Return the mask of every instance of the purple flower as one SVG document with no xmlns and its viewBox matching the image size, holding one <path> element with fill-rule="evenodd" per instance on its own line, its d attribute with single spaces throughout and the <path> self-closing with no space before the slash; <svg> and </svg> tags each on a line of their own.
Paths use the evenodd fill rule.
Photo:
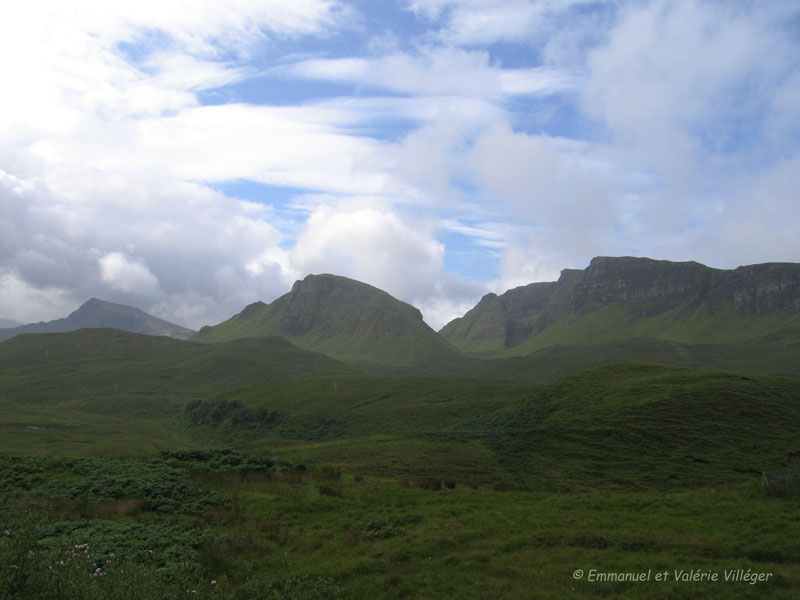
<svg viewBox="0 0 800 600">
<path fill-rule="evenodd" d="M 211 583 L 212 587 L 213 586 L 217 585 L 217 581 L 216 580 L 212 580 Z"/>
</svg>

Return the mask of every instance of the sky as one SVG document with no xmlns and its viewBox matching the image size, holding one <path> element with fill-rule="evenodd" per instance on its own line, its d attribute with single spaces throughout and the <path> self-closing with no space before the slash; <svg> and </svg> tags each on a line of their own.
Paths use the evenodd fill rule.
<svg viewBox="0 0 800 600">
<path fill-rule="evenodd" d="M 434 330 L 463 314 L 484 295 L 537 281 L 555 281 L 563 268 L 585 268 L 593 256 L 642 256 L 728 268 L 763 262 L 800 261 L 800 2 L 729 0 L 206 0 L 186 1 L 30 0 L 3 7 L 0 36 L 0 317 L 29 322 L 63 317 L 91 297 L 128 304 L 190 328 L 221 322 L 256 300 L 271 302 L 308 274 L 333 273 L 368 283 L 418 307 Z"/>
</svg>

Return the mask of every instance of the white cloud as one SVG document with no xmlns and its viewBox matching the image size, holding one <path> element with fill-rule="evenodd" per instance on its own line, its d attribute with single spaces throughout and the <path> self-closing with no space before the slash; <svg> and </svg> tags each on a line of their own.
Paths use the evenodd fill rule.
<svg viewBox="0 0 800 600">
<path fill-rule="evenodd" d="M 789 93 L 785 86 L 797 84 L 783 79 L 786 73 L 797 67 L 788 37 L 791 33 L 776 26 L 777 15 L 766 5 L 710 3 L 682 0 L 677 2 L 652 2 L 645 5 L 633 5 L 624 12 L 618 26 L 612 30 L 608 44 L 596 50 L 590 57 L 588 80 L 585 87 L 584 104 L 586 111 L 604 122 L 620 145 L 627 145 L 630 150 L 628 157 L 671 178 L 674 185 L 715 168 L 715 162 L 741 152 L 752 155 L 764 150 L 759 122 L 764 114 L 771 114 L 775 107 L 774 99 Z M 740 129 L 745 123 L 753 129 Z"/>
<path fill-rule="evenodd" d="M 151 273 L 147 266 L 136 260 L 128 257 L 121 252 L 114 251 L 107 254 L 99 259 L 100 271 L 102 280 L 112 288 L 123 292 L 147 297 L 157 295 L 159 291 L 158 279 Z"/>
<path fill-rule="evenodd" d="M 448 43 L 467 46 L 486 45 L 498 42 L 534 42 L 548 26 L 553 17 L 569 11 L 572 7 L 590 4 L 597 4 L 597 0 L 410 0 L 408 4 L 411 11 L 441 26 L 438 32 L 438 38 Z"/>
<path fill-rule="evenodd" d="M 571 89 L 574 85 L 572 75 L 548 66 L 522 69 L 504 69 L 491 65 L 489 52 L 481 50 L 466 50 L 448 47 L 422 47 L 417 55 L 397 53 L 374 58 L 309 59 L 277 69 L 273 72 L 300 77 L 327 81 L 350 82 L 408 94 L 434 96 L 449 95 L 478 98 L 500 98 L 517 95 L 553 94 Z"/>
</svg>

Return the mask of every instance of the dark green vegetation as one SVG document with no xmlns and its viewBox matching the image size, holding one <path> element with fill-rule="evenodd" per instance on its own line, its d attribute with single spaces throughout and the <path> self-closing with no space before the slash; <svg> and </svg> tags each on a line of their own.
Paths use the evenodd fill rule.
<svg viewBox="0 0 800 600">
<path fill-rule="evenodd" d="M 68 316 L 54 321 L 36 323 L 10 328 L 0 329 L 0 341 L 25 333 L 52 333 L 73 331 L 85 328 L 112 328 L 135 333 L 164 336 L 180 339 L 187 339 L 196 333 L 194 331 L 152 316 L 136 308 L 92 298 Z"/>
<path fill-rule="evenodd" d="M 793 265 L 763 265 L 730 272 L 638 259 L 598 259 L 585 271 L 563 274 L 573 287 L 545 283 L 482 301 L 504 318 L 527 301 L 541 304 L 545 320 L 505 323 L 503 349 L 472 348 L 495 358 L 464 355 L 425 326 L 416 310 L 369 286 L 331 276 L 311 276 L 270 305 L 257 303 L 230 320 L 197 336 L 200 343 L 100 329 L 18 336 L 0 345 L 0 486 L 0 599 L 11 598 L 601 598 L 796 598 L 800 583 L 800 332 Z M 589 581 L 599 574 L 648 574 L 646 582 Z M 490 321 L 476 307 L 463 342 Z"/>
</svg>

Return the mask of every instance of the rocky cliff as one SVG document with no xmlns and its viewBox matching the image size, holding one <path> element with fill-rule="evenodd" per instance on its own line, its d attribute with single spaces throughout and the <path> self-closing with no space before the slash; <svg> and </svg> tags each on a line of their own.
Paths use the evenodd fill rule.
<svg viewBox="0 0 800 600">
<path fill-rule="evenodd" d="M 646 334 L 659 336 L 659 329 L 672 329 L 670 335 L 692 337 L 687 328 L 697 327 L 699 321 L 717 318 L 720 327 L 728 325 L 723 316 L 747 318 L 790 313 L 800 316 L 800 263 L 771 263 L 741 267 L 734 270 L 713 269 L 695 262 L 675 262 L 628 257 L 596 257 L 585 270 L 565 269 L 557 282 L 532 284 L 510 290 L 499 296 L 489 293 L 465 316 L 448 323 L 440 334 L 463 351 L 480 354 L 492 354 L 520 346 L 530 346 L 529 341 L 547 331 L 548 343 L 559 343 L 559 337 L 552 328 L 559 323 L 566 327 L 578 321 L 594 321 L 587 329 L 596 337 L 606 324 L 609 330 L 606 336 L 626 338 L 625 329 L 630 329 L 629 338 L 647 328 Z M 570 344 L 578 338 L 574 327 L 570 332 Z M 686 325 L 687 331 L 679 332 L 681 322 Z"/>
</svg>

